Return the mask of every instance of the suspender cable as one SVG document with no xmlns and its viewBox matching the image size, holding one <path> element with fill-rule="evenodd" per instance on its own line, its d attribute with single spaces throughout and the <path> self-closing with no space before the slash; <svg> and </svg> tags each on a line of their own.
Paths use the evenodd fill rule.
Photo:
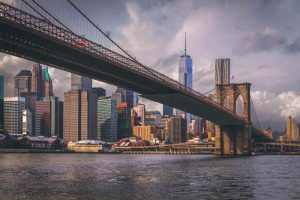
<svg viewBox="0 0 300 200">
<path fill-rule="evenodd" d="M 58 23 L 62 26 L 69 31 L 73 33 L 73 31 L 66 26 L 61 22 L 53 15 L 45 9 L 38 3 L 34 0 L 31 0 L 31 1 L 46 13 L 51 17 Z"/>
<path fill-rule="evenodd" d="M 99 31 L 115 45 L 128 56 L 134 61 L 139 64 L 141 64 L 138 61 L 125 50 L 120 46 L 113 40 L 103 31 L 85 14 L 70 0 L 67 0 L 72 7 L 76 9 L 85 19 L 91 23 L 94 27 L 95 28 Z"/>
</svg>

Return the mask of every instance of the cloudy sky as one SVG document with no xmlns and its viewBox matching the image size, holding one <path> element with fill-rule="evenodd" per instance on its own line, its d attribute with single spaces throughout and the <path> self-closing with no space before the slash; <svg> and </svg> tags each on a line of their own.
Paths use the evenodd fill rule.
<svg viewBox="0 0 300 200">
<path fill-rule="evenodd" d="M 284 130 L 286 116 L 293 115 L 300 123 L 300 78 L 299 74 L 300 60 L 300 1 L 296 0 L 254 0 L 250 1 L 238 0 L 224 1 L 210 0 L 163 1 L 139 0 L 114 0 L 110 1 L 90 0 L 81 1 L 72 0 L 91 18 L 104 30 L 111 32 L 111 37 L 146 65 L 155 69 L 177 80 L 178 72 L 178 58 L 184 51 L 184 33 L 187 33 L 188 54 L 193 58 L 193 85 L 194 89 L 204 93 L 214 88 L 214 59 L 226 57 L 231 58 L 231 72 L 234 77 L 233 82 L 252 82 L 252 98 L 254 102 L 257 114 L 262 126 L 270 125 L 275 129 Z M 50 1 L 40 0 L 39 2 L 53 12 L 63 21 L 71 27 L 76 27 L 76 32 L 83 35 L 89 35 L 83 22 L 78 19 L 74 21 L 75 11 L 64 1 Z M 6 96 L 12 95 L 12 86 L 11 77 L 21 69 L 31 69 L 30 62 L 8 55 L 0 54 L 0 73 L 6 75 Z M 61 97 L 70 87 L 70 74 L 56 69 L 50 69 L 54 84 L 54 89 L 57 95 Z M 162 105 L 144 100 L 149 110 L 155 109 L 162 110 Z M 94 81 L 94 85 L 104 86 L 110 93 L 115 90 L 114 86 Z"/>
</svg>

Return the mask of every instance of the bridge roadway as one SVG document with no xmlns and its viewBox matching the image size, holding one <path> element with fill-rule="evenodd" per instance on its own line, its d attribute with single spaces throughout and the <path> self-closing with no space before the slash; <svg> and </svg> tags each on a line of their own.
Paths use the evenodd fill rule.
<svg viewBox="0 0 300 200">
<path fill-rule="evenodd" d="M 0 3 L 0 51 L 4 53 L 10 54 L 67 71 L 79 74 L 101 81 L 133 90 L 139 93 L 146 98 L 188 112 L 216 123 L 220 125 L 243 125 L 247 122 L 242 118 L 204 95 L 191 89 L 168 77 L 139 63 L 106 48 L 102 46 L 55 25 L 46 20 L 37 17 L 1 2 Z"/>
</svg>

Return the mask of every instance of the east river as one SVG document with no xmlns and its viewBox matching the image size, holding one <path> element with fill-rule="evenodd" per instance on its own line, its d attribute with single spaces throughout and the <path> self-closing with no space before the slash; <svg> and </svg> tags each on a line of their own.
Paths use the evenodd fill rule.
<svg viewBox="0 0 300 200">
<path fill-rule="evenodd" d="M 38 199 L 45 200 L 50 199 L 61 200 L 71 199 L 86 200 L 99 199 L 144 199 L 220 199 L 300 199 L 300 156 L 259 156 L 232 158 L 221 158 L 210 155 L 125 155 L 117 154 L 113 155 L 103 154 L 17 154 L 0 154 L 0 200 L 23 199 L 33 200 Z"/>
</svg>

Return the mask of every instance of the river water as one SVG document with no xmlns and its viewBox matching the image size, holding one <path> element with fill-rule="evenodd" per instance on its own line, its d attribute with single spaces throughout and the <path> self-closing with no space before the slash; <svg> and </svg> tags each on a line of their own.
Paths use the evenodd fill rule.
<svg viewBox="0 0 300 200">
<path fill-rule="evenodd" d="M 113 155 L 105 154 L 0 154 L 0 199 L 6 200 L 15 199 L 41 200 L 51 199 L 56 200 L 65 199 L 126 199 L 199 199 L 300 199 L 300 156 L 259 156 L 232 158 L 221 158 L 210 155 L 127 155 L 117 154 Z"/>
</svg>

